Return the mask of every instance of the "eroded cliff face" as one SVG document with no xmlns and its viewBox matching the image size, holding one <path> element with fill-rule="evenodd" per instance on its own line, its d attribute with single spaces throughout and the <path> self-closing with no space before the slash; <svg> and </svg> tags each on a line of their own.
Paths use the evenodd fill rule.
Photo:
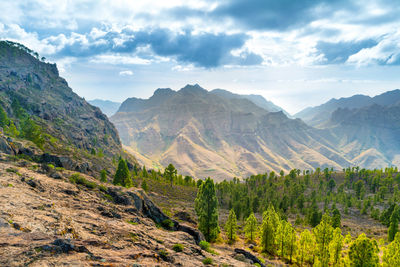
<svg viewBox="0 0 400 267">
<path fill-rule="evenodd" d="M 210 176 L 217 180 L 229 178 L 246 176 L 252 174 L 283 170 L 287 171 L 293 168 L 308 169 L 319 167 L 333 167 L 339 169 L 345 165 L 349 165 L 348 161 L 338 153 L 330 142 L 331 136 L 327 133 L 311 128 L 301 121 L 289 119 L 283 112 L 269 112 L 247 99 L 238 97 L 226 97 L 220 94 L 209 92 L 197 85 L 192 86 L 188 85 L 177 92 L 167 89 L 158 89 L 151 98 L 146 100 L 133 98 L 126 100 L 121 106 L 119 112 L 110 118 L 120 133 L 123 144 L 131 148 L 132 152 L 148 166 L 152 164 L 156 166 L 160 164 L 165 166 L 172 162 L 184 174 L 188 174 L 198 178 L 202 178 Z"/>
<path fill-rule="evenodd" d="M 46 140 L 42 149 L 44 153 L 66 156 L 75 161 L 88 162 L 93 170 L 97 170 L 102 164 L 104 168 L 113 168 L 112 158 L 123 154 L 118 133 L 114 126 L 98 108 L 90 105 L 82 98 L 75 94 L 64 79 L 60 77 L 56 65 L 43 62 L 34 57 L 25 49 L 16 44 L 5 41 L 0 41 L 0 104 L 10 118 L 17 126 L 21 126 L 22 120 L 16 109 L 16 105 L 41 127 L 41 131 L 45 134 Z"/>
</svg>

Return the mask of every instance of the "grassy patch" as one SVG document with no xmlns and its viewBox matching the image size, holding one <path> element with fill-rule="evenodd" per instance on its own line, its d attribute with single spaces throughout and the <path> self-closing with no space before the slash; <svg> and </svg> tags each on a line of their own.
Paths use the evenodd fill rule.
<svg viewBox="0 0 400 267">
<path fill-rule="evenodd" d="M 212 265 L 213 263 L 213 262 L 212 258 L 206 257 L 208 258 L 206 258 L 203 260 L 203 264 L 208 265 Z"/>
<path fill-rule="evenodd" d="M 181 244 L 177 243 L 176 245 L 175 243 L 172 249 L 176 252 L 182 252 L 184 248 L 185 247 Z"/>
<path fill-rule="evenodd" d="M 96 189 L 94 188 L 98 187 L 97 183 L 93 182 L 87 180 L 79 174 L 74 174 L 70 176 L 69 179 L 71 183 L 83 185 L 88 188 L 91 189 Z"/>
</svg>

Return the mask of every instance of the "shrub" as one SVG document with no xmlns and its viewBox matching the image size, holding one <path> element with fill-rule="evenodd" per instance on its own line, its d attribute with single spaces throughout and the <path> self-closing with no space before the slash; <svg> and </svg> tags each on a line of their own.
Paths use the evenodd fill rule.
<svg viewBox="0 0 400 267">
<path fill-rule="evenodd" d="M 211 265 L 213 262 L 212 258 L 206 257 L 208 258 L 206 258 L 203 260 L 203 264 L 207 265 Z"/>
<path fill-rule="evenodd" d="M 202 250 L 208 251 L 210 248 L 210 244 L 206 241 L 200 241 L 199 245 Z"/>
<path fill-rule="evenodd" d="M 83 185 L 90 189 L 95 189 L 97 186 L 97 184 L 93 182 L 87 180 L 79 174 L 77 173 L 70 176 L 69 179 L 71 183 Z"/>
<path fill-rule="evenodd" d="M 161 222 L 161 226 L 164 228 L 169 230 L 173 228 L 174 226 L 174 222 L 173 224 L 172 220 L 168 219 L 165 219 L 165 220 Z"/>
<path fill-rule="evenodd" d="M 51 169 L 55 169 L 55 166 L 52 164 L 48 164 L 47 166 Z"/>
<path fill-rule="evenodd" d="M 184 248 L 185 247 L 181 244 L 178 243 L 174 245 L 172 249 L 176 252 L 182 252 Z"/>
</svg>

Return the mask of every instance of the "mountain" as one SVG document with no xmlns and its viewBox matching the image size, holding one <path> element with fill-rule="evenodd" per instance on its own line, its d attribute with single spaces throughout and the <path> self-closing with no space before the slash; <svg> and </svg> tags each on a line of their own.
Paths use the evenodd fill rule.
<svg viewBox="0 0 400 267">
<path fill-rule="evenodd" d="M 294 117 L 301 119 L 311 126 L 317 127 L 324 128 L 324 124 L 329 121 L 332 113 L 339 108 L 346 108 L 350 109 L 359 108 L 365 107 L 373 104 L 384 105 L 384 106 L 394 104 L 400 100 L 400 91 L 398 88 L 397 90 L 389 91 L 377 96 L 373 97 L 368 96 L 364 95 L 356 95 L 347 98 L 333 99 L 321 105 L 314 107 L 309 107 L 305 109 L 294 115 Z"/>
<path fill-rule="evenodd" d="M 282 111 L 286 116 L 290 117 L 289 113 L 288 113 L 283 109 L 272 102 L 265 99 L 263 96 L 259 95 L 252 94 L 248 95 L 243 95 L 235 94 L 223 89 L 215 89 L 210 92 L 224 97 L 231 98 L 242 98 L 250 100 L 252 102 L 258 106 L 268 111 L 273 112 L 277 112 Z"/>
<path fill-rule="evenodd" d="M 40 61 L 36 53 L 20 44 L 7 41 L 0 41 L 0 107 L 5 112 L 2 121 L 4 133 L 9 132 L 7 139 L 0 140 L 3 148 L 12 147 L 12 151 L 8 150 L 9 154 L 18 155 L 22 154 L 39 162 L 51 163 L 57 167 L 61 167 L 78 170 L 84 172 L 98 172 L 101 168 L 114 169 L 113 159 L 124 154 L 117 130 L 100 109 L 91 105 L 72 91 L 65 80 L 60 77 L 56 65 Z M 16 129 L 12 131 L 14 124 Z M 134 162 L 133 157 L 130 162 Z"/>
<path fill-rule="evenodd" d="M 337 168 L 350 164 L 346 159 L 336 152 L 330 142 L 331 136 L 325 131 L 313 129 L 300 120 L 289 119 L 283 112 L 270 112 L 244 97 L 239 97 L 220 91 L 209 92 L 198 85 L 188 85 L 176 92 L 170 89 L 157 89 L 149 99 L 130 98 L 123 102 L 117 113 L 110 118 L 117 128 L 120 134 L 122 143 L 133 151 L 138 159 L 145 159 L 155 167 L 172 163 L 183 173 L 199 178 L 210 176 L 219 180 L 236 176 L 243 177 L 247 175 L 269 171 L 289 170 L 293 168 L 307 169 L 326 166 Z"/>
<path fill-rule="evenodd" d="M 400 101 L 392 105 L 380 105 L 376 104 L 356 109 L 340 108 L 333 112 L 327 126 L 335 134 L 338 139 L 337 145 L 344 155 L 360 167 L 369 168 L 380 168 L 392 165 L 400 165 L 400 141 L 398 137 L 400 134 Z M 379 103 L 388 103 L 393 102 L 392 99 L 385 99 L 381 97 L 377 100 L 384 100 Z M 391 93 L 383 95 L 385 96 L 390 95 Z"/>
<path fill-rule="evenodd" d="M 121 104 L 122 103 L 110 101 L 108 100 L 95 99 L 93 100 L 88 100 L 88 103 L 99 108 L 100 108 L 101 111 L 109 117 L 110 117 L 117 112 Z"/>
</svg>

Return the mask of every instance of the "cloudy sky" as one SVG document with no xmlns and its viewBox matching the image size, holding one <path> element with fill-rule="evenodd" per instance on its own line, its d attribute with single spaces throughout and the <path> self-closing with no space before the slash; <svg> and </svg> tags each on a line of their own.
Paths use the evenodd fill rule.
<svg viewBox="0 0 400 267">
<path fill-rule="evenodd" d="M 120 101 L 132 96 L 146 98 L 150 96 L 156 88 L 163 87 L 178 89 L 187 84 L 197 83 L 207 89 L 222 88 L 238 93 L 251 93 L 260 94 L 292 113 L 296 112 L 305 107 L 319 104 L 333 97 L 348 96 L 359 93 L 373 95 L 400 87 L 400 5 L 398 0 L 353 1 L 345 0 L 171 0 L 167 1 L 125 0 L 52 0 L 1 0 L 0 5 L 0 39 L 16 40 L 37 51 L 49 61 L 57 63 L 62 76 L 66 78 L 73 90 L 87 99 L 99 98 Z"/>
</svg>

